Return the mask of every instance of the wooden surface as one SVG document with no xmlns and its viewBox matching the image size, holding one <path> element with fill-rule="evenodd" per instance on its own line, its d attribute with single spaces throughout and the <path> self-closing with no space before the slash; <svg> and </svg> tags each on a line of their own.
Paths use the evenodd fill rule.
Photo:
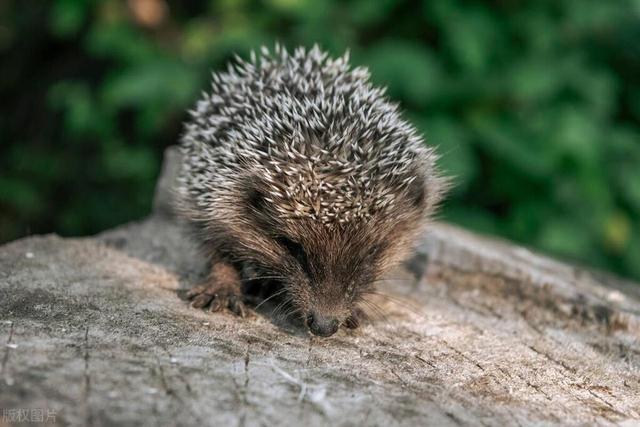
<svg viewBox="0 0 640 427">
<path fill-rule="evenodd" d="M 0 247 L 0 409 L 41 408 L 54 412 L 57 425 L 383 425 L 637 425 L 640 413 L 640 286 L 595 274 L 547 258 L 508 243 L 481 237 L 448 225 L 435 224 L 409 263 L 391 274 L 380 289 L 388 296 L 374 300 L 382 309 L 373 322 L 352 333 L 344 330 L 329 339 L 316 338 L 272 315 L 267 303 L 248 320 L 191 309 L 179 292 L 200 278 L 204 264 L 194 245 L 167 212 L 168 189 L 174 170 L 175 153 L 169 152 L 152 217 L 90 238 L 64 239 L 52 235 L 26 238 Z M 6 410 L 0 425 L 12 423 Z"/>
</svg>

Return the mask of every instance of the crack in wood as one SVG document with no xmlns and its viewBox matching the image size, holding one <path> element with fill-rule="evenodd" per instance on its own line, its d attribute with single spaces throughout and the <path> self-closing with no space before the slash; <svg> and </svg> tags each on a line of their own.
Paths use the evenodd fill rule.
<svg viewBox="0 0 640 427">
<path fill-rule="evenodd" d="M 172 387 L 170 385 L 166 375 L 164 367 L 156 354 L 155 357 L 155 370 L 152 366 L 151 373 L 159 379 L 161 388 L 168 397 L 176 402 L 178 408 L 188 406 L 188 402 Z M 200 415 L 191 410 L 190 414 L 198 423 L 198 425 L 205 425 L 204 421 Z M 165 348 L 161 348 L 168 354 L 170 354 Z"/>
<path fill-rule="evenodd" d="M 531 383 L 529 379 L 525 377 L 522 373 L 516 371 L 516 376 L 528 386 L 546 398 L 547 400 L 552 401 L 552 398 L 538 385 Z M 512 374 L 502 367 L 499 367 L 498 370 L 504 375 L 508 378 L 512 378 Z"/>
<path fill-rule="evenodd" d="M 616 409 L 612 404 L 592 390 L 589 385 L 573 383 L 568 384 L 586 392 L 609 409 L 609 411 L 619 416 L 624 416 L 624 413 Z M 550 361 L 561 367 L 565 370 L 573 374 L 577 374 L 577 369 L 570 367 L 563 362 L 557 360 L 546 353 L 537 349 L 533 346 L 527 346 L 534 352 L 546 358 Z M 560 372 L 567 380 L 573 380 L 574 378 L 561 370 Z M 588 401 L 586 401 L 582 398 L 574 394 L 574 397 L 580 401 L 588 405 Z"/>
<path fill-rule="evenodd" d="M 588 388 L 583 388 L 581 389 L 585 390 L 592 396 L 602 403 L 609 407 L 611 411 L 620 416 L 624 416 L 624 413 L 623 413 L 615 408 L 612 404 L 600 396 L 592 390 Z"/>
<path fill-rule="evenodd" d="M 238 417 L 238 426 L 242 427 L 246 425 L 248 410 L 252 405 L 248 397 L 249 394 L 250 374 L 249 368 L 251 363 L 251 344 L 249 341 L 243 361 L 243 368 L 242 374 L 244 378 L 243 382 L 239 383 L 235 375 L 230 376 L 234 386 L 233 392 L 236 400 L 241 405 L 241 412 Z"/>
<path fill-rule="evenodd" d="M 244 371 L 245 379 L 243 388 L 244 390 L 245 399 L 245 403 L 248 404 L 248 389 L 250 378 L 249 372 L 250 356 L 250 345 L 248 345 L 247 348 L 244 361 Z"/>
<path fill-rule="evenodd" d="M 418 354 L 415 354 L 414 357 L 418 360 L 434 369 L 437 369 L 437 367 L 434 363 L 429 360 L 425 359 Z"/>
<path fill-rule="evenodd" d="M 558 366 L 562 367 L 565 370 L 572 373 L 572 374 L 576 374 L 577 370 L 577 369 L 572 367 L 568 365 L 564 362 L 558 360 L 550 356 L 550 355 L 543 351 L 539 350 L 532 345 L 528 345 L 529 350 L 530 349 L 539 355 L 543 356 L 545 358 Z M 566 376 L 569 378 L 571 377 Z"/>
<path fill-rule="evenodd" d="M 168 359 L 174 367 L 174 374 L 177 379 L 184 385 L 186 390 L 188 394 L 193 395 L 193 391 L 190 383 L 182 374 L 174 363 L 174 355 L 165 348 L 163 346 L 162 349 L 166 354 Z"/>
<path fill-rule="evenodd" d="M 91 386 L 90 363 L 89 329 L 89 325 L 87 323 L 85 326 L 84 343 L 84 394 L 85 416 L 86 425 L 91 426 L 94 424 L 94 420 L 93 413 L 90 402 Z"/>
<path fill-rule="evenodd" d="M 174 396 L 179 399 L 179 397 L 175 395 L 175 391 L 170 387 L 166 379 L 164 368 L 161 363 L 158 357 L 156 355 L 156 361 L 157 377 L 159 378 L 161 387 L 165 394 L 169 396 Z"/>
<path fill-rule="evenodd" d="M 444 339 L 440 340 L 440 341 L 444 343 L 445 346 L 454 352 L 466 361 L 472 364 L 478 368 L 483 372 L 485 372 L 486 371 L 484 367 L 477 361 L 471 358 L 456 348 L 452 346 L 446 341 Z"/>
<path fill-rule="evenodd" d="M 309 343 L 307 355 L 306 366 L 308 369 L 310 366 L 312 357 L 312 353 L 314 341 L 313 337 L 309 337 Z"/>
<path fill-rule="evenodd" d="M 447 417 L 448 418 L 456 424 L 456 425 L 461 426 L 465 425 L 455 414 L 449 411 L 445 411 L 444 413 Z"/>
<path fill-rule="evenodd" d="M 14 322 L 10 320 L 9 327 L 9 336 L 7 340 L 6 345 L 5 352 L 2 360 L 2 364 L 0 366 L 0 375 L 4 375 L 9 358 L 14 331 Z"/>
<path fill-rule="evenodd" d="M 447 292 L 446 295 L 449 300 L 456 306 L 464 311 L 466 310 L 471 311 L 482 317 L 490 317 L 492 316 L 502 320 L 502 316 L 498 314 L 491 310 L 489 310 L 487 306 L 483 304 L 478 305 L 483 309 L 480 309 L 476 306 L 472 304 L 466 304 L 462 303 L 459 299 L 453 296 L 451 292 Z"/>
<path fill-rule="evenodd" d="M 390 368 L 391 373 L 400 381 L 401 385 L 403 388 L 407 388 L 409 387 L 406 381 L 392 368 L 391 370 Z"/>
<path fill-rule="evenodd" d="M 511 417 L 511 418 L 517 427 L 522 427 L 522 425 L 518 420 L 516 416 L 512 410 L 507 410 L 507 412 Z"/>
<path fill-rule="evenodd" d="M 536 324 L 529 318 L 529 311 L 526 309 L 519 311 L 521 317 L 528 326 L 530 328 L 535 332 L 542 337 L 546 338 L 547 334 Z"/>
</svg>

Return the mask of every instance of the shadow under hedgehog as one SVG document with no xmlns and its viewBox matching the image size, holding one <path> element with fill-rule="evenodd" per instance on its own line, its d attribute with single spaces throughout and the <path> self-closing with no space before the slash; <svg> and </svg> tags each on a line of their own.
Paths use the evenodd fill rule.
<svg viewBox="0 0 640 427">
<path fill-rule="evenodd" d="M 211 91 L 203 94 L 190 114 L 181 141 L 183 159 L 177 192 L 176 207 L 182 217 L 195 226 L 211 263 L 208 279 L 188 293 L 194 307 L 216 311 L 226 308 L 239 315 L 245 315 L 242 272 L 248 269 L 263 277 L 276 278 L 292 310 L 316 336 L 331 336 L 342 325 L 357 328 L 362 312 L 357 306 L 382 274 L 409 253 L 448 185 L 436 168 L 437 154 L 425 144 L 415 128 L 402 118 L 397 105 L 389 101 L 383 88 L 372 86 L 366 68 L 350 68 L 348 54 L 334 60 L 316 46 L 309 50 L 299 48 L 291 53 L 277 45 L 272 53 L 266 48 L 246 62 L 238 59 L 224 72 L 214 73 Z"/>
</svg>

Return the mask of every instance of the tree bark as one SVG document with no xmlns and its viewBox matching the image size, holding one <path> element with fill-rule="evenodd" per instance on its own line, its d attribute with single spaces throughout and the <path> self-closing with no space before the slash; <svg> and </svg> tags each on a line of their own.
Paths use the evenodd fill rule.
<svg viewBox="0 0 640 427">
<path fill-rule="evenodd" d="M 257 314 L 244 320 L 226 313 L 214 314 L 191 308 L 179 295 L 202 277 L 205 263 L 196 246 L 170 214 L 168 200 L 176 166 L 177 152 L 169 149 L 151 217 L 89 238 L 64 239 L 53 235 L 29 237 L 0 247 L 0 411 L 0 425 L 16 423 L 14 409 L 42 410 L 60 425 L 421 425 L 636 425 L 640 417 L 640 286 L 562 263 L 509 243 L 480 236 L 446 224 L 434 224 L 413 257 L 384 281 L 371 321 L 354 331 L 343 330 L 329 339 L 318 339 L 272 314 L 273 307 L 262 307 Z"/>
</svg>

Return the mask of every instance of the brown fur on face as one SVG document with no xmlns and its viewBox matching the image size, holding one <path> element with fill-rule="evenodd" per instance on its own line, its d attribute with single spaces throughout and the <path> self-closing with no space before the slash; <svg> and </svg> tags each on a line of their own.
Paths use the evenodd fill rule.
<svg viewBox="0 0 640 427">
<path fill-rule="evenodd" d="M 283 217 L 267 199 L 266 184 L 254 177 L 246 180 L 246 184 L 238 192 L 237 203 L 229 207 L 226 218 L 217 225 L 215 234 L 222 251 L 236 261 L 250 262 L 269 274 L 285 278 L 282 282 L 300 319 L 308 319 L 311 314 L 335 320 L 342 325 L 358 305 L 364 293 L 372 289 L 376 280 L 406 254 L 424 225 L 429 207 L 428 189 L 420 178 L 405 193 L 398 196 L 394 205 L 376 212 L 369 219 L 357 218 L 346 222 L 327 224 L 309 217 Z"/>
</svg>

